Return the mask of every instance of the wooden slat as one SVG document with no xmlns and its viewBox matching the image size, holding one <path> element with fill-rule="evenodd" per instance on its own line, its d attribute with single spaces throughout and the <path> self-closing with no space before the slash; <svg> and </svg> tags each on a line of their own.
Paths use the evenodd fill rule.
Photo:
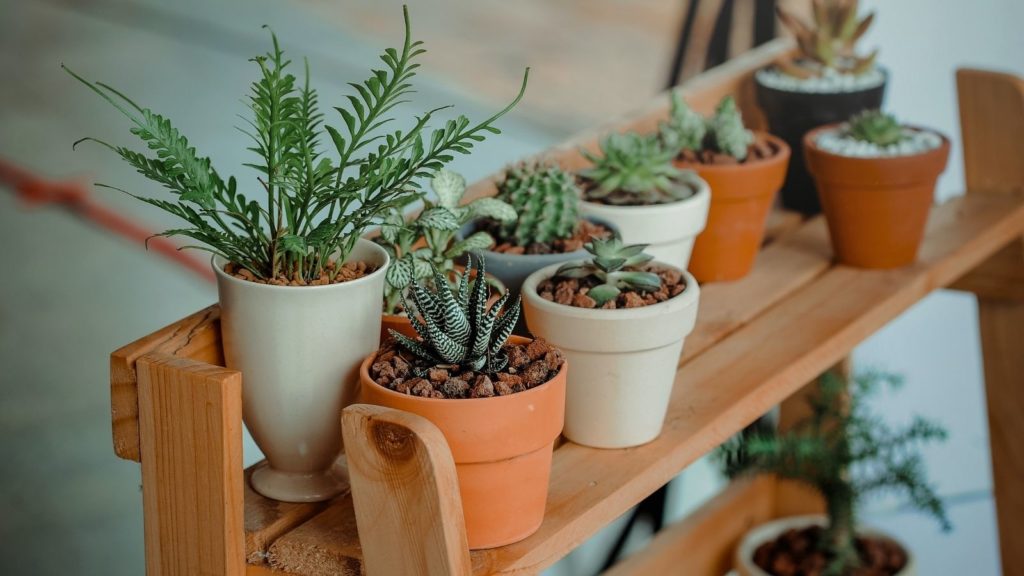
<svg viewBox="0 0 1024 576">
<path fill-rule="evenodd" d="M 146 564 L 148 576 L 175 576 L 187 574 L 240 576 L 245 574 L 241 412 L 241 375 L 237 372 L 187 359 L 152 353 L 138 359 L 140 423 Z"/>
<path fill-rule="evenodd" d="M 278 539 L 271 545 L 268 558 L 270 566 L 275 569 L 310 576 L 359 576 L 363 574 L 362 563 L 362 551 L 357 533 L 357 526 L 351 493 L 335 499 L 326 510 Z M 392 544 L 397 547 L 405 544 L 396 539 Z"/>
<path fill-rule="evenodd" d="M 1007 300 L 1024 301 L 1024 242 L 1013 242 L 950 286 L 951 289 L 971 292 L 982 298 L 997 300 Z"/>
<path fill-rule="evenodd" d="M 747 530 L 774 518 L 773 499 L 776 482 L 774 477 L 762 476 L 734 482 L 717 495 L 681 521 L 665 528 L 642 550 L 626 558 L 603 575 L 608 576 L 642 576 L 666 574 L 680 574 L 688 576 L 720 576 L 731 569 L 733 550 Z"/>
<path fill-rule="evenodd" d="M 301 503 L 280 502 L 263 496 L 253 490 L 249 481 L 252 472 L 260 463 L 245 470 L 244 503 L 244 520 L 246 561 L 250 564 L 262 564 L 266 561 L 271 544 L 278 538 L 308 520 L 327 507 L 328 502 Z"/>
<path fill-rule="evenodd" d="M 190 358 L 197 361 L 215 365 L 224 365 L 223 357 L 219 342 L 219 307 L 211 306 L 117 350 L 110 355 L 110 367 L 112 432 L 115 453 L 122 458 L 140 462 L 139 417 L 138 390 L 135 366 L 136 361 L 145 354 L 157 353 Z"/>
<path fill-rule="evenodd" d="M 342 422 L 353 500 L 366 571 L 369 576 L 385 576 L 393 574 L 424 576 L 439 574 L 457 576 L 470 574 L 468 545 L 455 465 L 443 434 L 436 426 L 421 416 L 384 407 L 356 404 L 343 410 Z"/>
<path fill-rule="evenodd" d="M 677 379 L 666 425 L 661 437 L 648 445 L 625 451 L 602 451 L 567 443 L 556 452 L 545 522 L 535 535 L 522 542 L 494 550 L 473 553 L 474 563 L 479 573 L 510 573 L 542 570 L 674 476 L 678 472 L 847 354 L 854 346 L 932 290 L 952 281 L 1024 230 L 1024 204 L 1013 198 L 964 198 L 936 208 L 919 264 L 897 271 L 867 271 L 836 267 L 686 365 Z"/>
</svg>

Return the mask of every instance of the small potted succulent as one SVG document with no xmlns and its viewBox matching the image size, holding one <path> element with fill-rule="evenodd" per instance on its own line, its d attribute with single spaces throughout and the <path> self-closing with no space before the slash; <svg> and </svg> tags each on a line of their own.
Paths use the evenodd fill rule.
<svg viewBox="0 0 1024 576">
<path fill-rule="evenodd" d="M 468 239 L 485 233 L 494 238 L 495 246 L 474 250 L 488 261 L 488 270 L 509 289 L 513 297 L 518 295 L 521 284 L 529 274 L 543 267 L 585 257 L 584 243 L 595 237 L 607 237 L 615 233 L 610 224 L 580 218 L 579 203 L 580 191 L 572 174 L 551 163 L 539 162 L 524 162 L 507 169 L 502 180 L 497 185 L 496 198 L 511 206 L 515 215 L 511 220 L 501 221 L 493 217 L 485 217 L 472 223 L 462 230 Z"/>
<path fill-rule="evenodd" d="M 469 545 L 473 549 L 490 548 L 518 541 L 535 532 L 543 520 L 554 444 L 563 427 L 567 364 L 560 351 L 543 342 L 510 335 L 521 311 L 518 298 L 512 305 L 507 293 L 491 306 L 487 305 L 489 286 L 484 279 L 484 262 L 480 260 L 474 274 L 462 274 L 458 288 L 452 293 L 439 271 L 433 271 L 433 285 L 414 281 L 404 309 L 416 312 L 409 317 L 417 336 L 412 338 L 394 331 L 379 351 L 366 358 L 361 367 L 362 401 L 414 413 L 432 421 L 445 436 L 455 461 Z"/>
<path fill-rule="evenodd" d="M 950 146 L 949 139 L 936 131 L 901 124 L 891 115 L 875 110 L 859 114 L 846 123 L 822 127 L 807 133 L 804 144 L 808 169 L 815 178 L 828 224 L 833 247 L 841 263 L 864 268 L 892 268 L 908 265 L 915 260 L 933 200 L 937 178 L 946 168 Z"/>
<path fill-rule="evenodd" d="M 700 291 L 695 279 L 681 268 L 653 260 L 642 245 L 625 245 L 617 238 L 591 240 L 586 247 L 592 259 L 546 267 L 530 275 L 521 287 L 528 330 L 561 349 L 574 368 L 569 376 L 564 435 L 573 442 L 599 448 L 621 448 L 640 445 L 655 439 L 661 432 L 685 336 L 695 327 Z"/>
<path fill-rule="evenodd" d="M 512 206 L 496 198 L 480 198 L 463 205 L 462 200 L 466 190 L 466 181 L 462 175 L 442 168 L 431 180 L 431 186 L 437 201 L 422 199 L 423 210 L 410 220 L 404 214 L 405 206 L 395 206 L 385 219 L 374 242 L 384 248 L 393 262 L 386 274 L 382 328 L 381 335 L 382 341 L 392 329 L 408 336 L 414 336 L 412 325 L 401 306 L 403 294 L 415 280 L 433 282 L 433 270 L 437 270 L 447 279 L 450 290 L 457 289 L 465 269 L 455 263 L 472 251 L 485 249 L 494 245 L 494 240 L 487 232 L 481 231 L 460 238 L 459 232 L 471 219 L 484 218 L 500 223 L 515 221 L 516 213 Z M 500 280 L 489 276 L 489 280 L 500 293 L 506 289 Z"/>
<path fill-rule="evenodd" d="M 744 127 L 741 115 L 733 96 L 726 96 L 719 104 L 713 116 L 706 119 L 688 107 L 679 92 L 673 92 L 670 121 L 661 125 L 660 134 L 666 145 L 680 148 L 675 165 L 693 170 L 708 183 L 712 191 L 707 226 L 697 238 L 688 268 L 699 282 L 735 280 L 748 275 L 762 244 L 767 217 L 777 193 L 783 182 L 791 150 L 781 139 L 763 132 L 751 132 Z"/>
<path fill-rule="evenodd" d="M 705 228 L 711 193 L 708 186 L 694 171 L 679 169 L 672 163 L 679 149 L 666 146 L 657 134 L 615 133 L 607 136 L 600 143 L 601 155 L 582 150 L 582 154 L 594 165 L 577 173 L 584 198 L 580 205 L 580 212 L 584 217 L 610 223 L 627 243 L 649 245 L 648 252 L 666 264 L 686 269 L 696 236 Z"/>
<path fill-rule="evenodd" d="M 881 383 L 898 384 L 899 377 L 872 371 L 847 379 L 831 372 L 820 378 L 820 392 L 812 399 L 810 415 L 791 430 L 783 433 L 756 432 L 729 442 L 716 453 L 730 476 L 749 474 L 771 474 L 803 483 L 818 492 L 825 501 L 827 515 L 784 518 L 755 527 L 741 540 L 735 556 L 735 568 L 740 576 L 794 576 L 808 574 L 847 576 L 866 574 L 885 576 L 914 576 L 914 560 L 909 551 L 892 537 L 857 523 L 858 509 L 866 496 L 873 493 L 904 493 L 911 505 L 935 517 L 946 531 L 950 527 L 943 504 L 927 481 L 917 446 L 945 438 L 946 432 L 939 426 L 918 417 L 907 427 L 894 429 L 868 412 L 864 399 Z"/>
<path fill-rule="evenodd" d="M 877 50 L 866 56 L 859 56 L 855 47 L 873 22 L 874 13 L 858 16 L 858 0 L 812 0 L 814 23 L 808 24 L 779 7 L 777 11 L 780 20 L 797 39 L 798 53 L 756 73 L 755 80 L 757 99 L 766 116 L 771 132 L 784 140 L 793 151 L 782 193 L 782 206 L 807 214 L 818 214 L 821 209 L 812 181 L 805 168 L 802 146 L 805 133 L 818 126 L 842 121 L 863 110 L 881 108 L 887 81 L 887 72 L 876 64 Z"/>
<path fill-rule="evenodd" d="M 462 116 L 431 132 L 427 127 L 435 110 L 419 116 L 409 130 L 386 132 L 380 128 L 393 118 L 389 112 L 409 95 L 422 43 L 411 38 L 408 13 L 405 9 L 405 41 L 401 49 L 387 49 L 380 57 L 385 66 L 355 88 L 346 105 L 334 108 L 340 116 L 340 127 L 328 123 L 310 81 L 308 63 L 302 80 L 296 78 L 273 33 L 271 52 L 251 59 L 259 73 L 246 103 L 250 111 L 243 132 L 252 139 L 254 177 L 244 180 L 222 176 L 165 117 L 140 106 L 115 89 L 67 71 L 129 119 L 132 132 L 147 146 L 143 152 L 89 138 L 115 153 L 142 174 L 171 193 L 170 199 L 140 194 L 133 196 L 179 217 L 185 224 L 161 235 L 187 237 L 212 254 L 221 310 L 221 329 L 227 366 L 241 371 L 245 380 L 242 417 L 267 460 L 251 477 L 252 487 L 267 497 L 291 502 L 329 500 L 345 486 L 335 465 L 341 452 L 340 412 L 356 395 L 360 360 L 378 347 L 387 252 L 361 236 L 397 207 L 418 196 L 418 179 L 430 176 L 451 160 L 454 152 L 466 153 L 489 133 L 498 132 L 493 123 L 518 102 L 523 90 L 510 106 L 476 125 Z"/>
</svg>

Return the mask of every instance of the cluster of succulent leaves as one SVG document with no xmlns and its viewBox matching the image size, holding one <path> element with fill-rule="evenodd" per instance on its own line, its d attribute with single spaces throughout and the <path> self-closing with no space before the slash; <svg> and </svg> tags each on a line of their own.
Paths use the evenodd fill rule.
<svg viewBox="0 0 1024 576">
<path fill-rule="evenodd" d="M 442 128 L 429 130 L 427 125 L 440 108 L 421 113 L 407 130 L 381 130 L 393 119 L 391 111 L 409 97 L 423 43 L 412 40 L 407 9 L 405 13 L 405 40 L 401 50 L 389 48 L 380 56 L 386 67 L 375 70 L 363 83 L 350 83 L 356 93 L 347 96 L 347 106 L 334 108 L 344 125 L 339 129 L 327 123 L 320 109 L 318 93 L 310 87 L 308 63 L 301 84 L 291 72 L 275 35 L 271 52 L 251 59 L 260 70 L 247 102 L 250 111 L 243 132 L 251 138 L 258 161 L 246 165 L 256 170 L 265 203 L 240 193 L 236 177 L 223 178 L 167 118 L 140 106 L 107 84 L 90 82 L 68 69 L 73 76 L 110 103 L 132 121 L 131 132 L 147 144 L 148 154 L 86 137 L 109 148 L 146 177 L 168 189 L 175 197 L 171 200 L 132 195 L 181 218 L 188 226 L 166 231 L 160 235 L 189 237 L 202 248 L 246 269 L 259 278 L 298 277 L 309 280 L 319 277 L 330 259 L 345 260 L 361 235 L 393 210 L 406 205 L 421 193 L 418 180 L 433 175 L 458 153 L 466 154 L 489 133 L 500 133 L 493 124 L 519 101 L 526 86 L 526 75 L 518 96 L 509 106 L 474 126 L 464 115 L 448 121 Z M 324 149 L 325 140 L 335 153 L 330 156 Z"/>
<path fill-rule="evenodd" d="M 432 280 L 434 271 L 440 272 L 451 291 L 458 288 L 462 276 L 454 268 L 454 262 L 470 252 L 486 249 L 494 245 L 494 239 L 486 231 L 477 231 L 462 239 L 458 237 L 459 230 L 469 222 L 479 218 L 487 218 L 500 223 L 512 222 L 517 217 L 513 207 L 497 198 L 485 197 L 462 205 L 462 200 L 466 190 L 466 181 L 462 175 L 442 168 L 430 181 L 436 200 L 423 199 L 423 210 L 411 220 L 406 218 L 402 206 L 392 209 L 382 223 L 376 242 L 388 252 L 392 262 L 386 273 L 384 308 L 385 313 L 395 313 L 404 291 L 415 281 Z"/>
<path fill-rule="evenodd" d="M 870 370 L 847 379 L 832 371 L 819 378 L 820 390 L 811 401 L 811 415 L 787 432 L 756 431 L 744 438 L 736 438 L 722 446 L 716 454 L 730 476 L 753 473 L 767 473 L 802 482 L 817 490 L 823 496 L 830 521 L 820 545 L 831 560 L 826 573 L 836 576 L 847 574 L 860 563 L 854 541 L 858 506 L 867 494 L 882 492 L 902 492 L 913 506 L 931 515 L 947 530 L 951 527 L 943 504 L 927 480 L 918 447 L 927 442 L 946 439 L 946 432 L 941 426 L 918 417 L 905 427 L 893 428 L 868 411 L 865 400 L 881 384 L 898 385 L 902 381 L 898 376 Z"/>
<path fill-rule="evenodd" d="M 592 256 L 591 260 L 570 262 L 559 267 L 555 274 L 555 278 L 573 278 L 578 279 L 593 277 L 601 283 L 588 290 L 587 295 L 594 300 L 598 307 L 615 298 L 625 289 L 644 292 L 656 291 L 662 286 L 662 280 L 656 273 L 636 269 L 654 258 L 643 252 L 648 246 L 644 244 L 625 245 L 619 237 L 612 237 L 605 239 L 596 238 L 585 244 L 585 248 Z"/>
<path fill-rule="evenodd" d="M 741 113 L 733 97 L 729 95 L 721 100 L 712 116 L 707 119 L 689 107 L 678 91 L 673 91 L 671 98 L 671 109 L 669 121 L 660 124 L 659 133 L 664 146 L 670 149 L 700 151 L 707 149 L 731 156 L 740 161 L 746 160 L 749 146 L 754 142 L 754 134 L 744 126 Z"/>
<path fill-rule="evenodd" d="M 864 57 L 857 56 L 855 49 L 856 44 L 864 35 L 873 21 L 874 13 L 870 13 L 862 18 L 858 18 L 858 0 L 812 0 L 814 22 L 810 25 L 778 6 L 777 11 L 780 21 L 796 38 L 800 55 L 795 59 L 786 59 L 778 63 L 779 69 L 788 75 L 798 78 L 809 78 L 821 76 L 827 68 L 841 73 L 858 75 L 868 71 L 874 67 L 877 56 L 877 50 Z"/>
<path fill-rule="evenodd" d="M 898 144 L 907 138 L 903 127 L 895 116 L 878 110 L 866 110 L 856 115 L 850 119 L 846 133 L 850 137 L 860 141 L 868 142 L 883 147 Z"/>
<path fill-rule="evenodd" d="M 580 152 L 594 165 L 581 171 L 579 175 L 590 182 L 590 186 L 585 188 L 585 199 L 613 205 L 649 205 L 676 202 L 692 196 L 700 184 L 699 178 L 693 171 L 676 168 L 672 163 L 680 150 L 674 146 L 666 146 L 658 134 L 643 135 L 631 132 L 610 134 L 603 139 L 600 144 L 601 155 L 584 150 Z"/>
<path fill-rule="evenodd" d="M 503 347 L 520 316 L 520 301 L 518 297 L 513 305 L 507 306 L 509 295 L 508 291 L 488 309 L 489 287 L 485 279 L 485 263 L 480 257 L 474 270 L 474 261 L 470 256 L 466 273 L 462 275 L 455 291 L 450 290 L 439 270 L 433 270 L 433 285 L 415 280 L 411 285 L 412 302 L 403 301 L 410 321 L 419 338 L 410 338 L 391 329 L 391 335 L 399 345 L 418 359 L 417 372 L 422 374 L 431 367 L 458 367 L 488 374 L 499 372 L 507 366 L 508 358 Z"/>
<path fill-rule="evenodd" d="M 579 218 L 578 203 L 580 192 L 574 176 L 551 163 L 537 162 L 526 162 L 507 168 L 503 179 L 497 186 L 497 197 L 513 207 L 517 215 L 516 219 L 500 225 L 498 229 L 499 239 L 523 247 L 538 243 L 547 244 L 557 240 L 571 237 L 575 232 Z"/>
</svg>

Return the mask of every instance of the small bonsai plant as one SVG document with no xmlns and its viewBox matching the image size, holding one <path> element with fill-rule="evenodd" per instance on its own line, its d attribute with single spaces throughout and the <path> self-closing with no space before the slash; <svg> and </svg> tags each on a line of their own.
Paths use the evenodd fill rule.
<svg viewBox="0 0 1024 576">
<path fill-rule="evenodd" d="M 592 167 L 581 171 L 579 175 L 584 181 L 584 198 L 588 201 L 607 204 L 631 206 L 673 203 L 692 197 L 701 184 L 699 178 L 691 171 L 676 168 L 672 163 L 679 149 L 674 146 L 666 146 L 657 135 L 642 135 L 634 133 L 610 134 L 600 144 L 601 154 L 597 155 L 584 150 L 581 154 L 593 163 Z"/>
<path fill-rule="evenodd" d="M 877 50 L 864 57 L 856 55 L 856 44 L 868 30 L 875 16 L 872 12 L 862 18 L 858 17 L 858 0 L 812 0 L 814 20 L 812 24 L 806 24 L 801 19 L 777 6 L 777 13 L 781 22 L 795 37 L 800 53 L 795 59 L 787 58 L 777 63 L 778 68 L 787 75 L 803 79 L 819 77 L 829 72 L 852 75 L 859 75 L 873 69 L 877 56 Z"/>
<path fill-rule="evenodd" d="M 678 92 L 673 92 L 672 96 L 670 117 L 669 121 L 661 124 L 658 132 L 666 148 L 678 148 L 680 157 L 684 161 L 707 163 L 733 163 L 746 161 L 752 148 L 757 159 L 772 155 L 772 150 L 762 143 L 758 146 L 753 133 L 744 126 L 741 113 L 732 95 L 724 97 L 718 105 L 714 114 L 706 119 L 690 108 Z"/>
<path fill-rule="evenodd" d="M 903 492 L 913 506 L 933 516 L 946 531 L 950 525 L 942 502 L 926 479 L 921 458 L 915 448 L 921 444 L 946 438 L 945 429 L 919 417 L 905 428 L 892 428 L 868 411 L 864 399 L 882 383 L 899 385 L 899 376 L 877 372 L 866 372 L 848 379 L 829 371 L 820 380 L 820 392 L 811 401 L 811 416 L 784 433 L 754 432 L 747 438 L 735 438 L 716 452 L 729 476 L 757 473 L 773 474 L 807 484 L 820 493 L 825 501 L 828 523 L 817 542 L 818 549 L 827 559 L 827 567 L 823 574 L 841 576 L 849 574 L 862 565 L 862 556 L 858 553 L 857 510 L 866 495 L 879 492 Z"/>
<path fill-rule="evenodd" d="M 410 221 L 406 221 L 402 207 L 394 207 L 381 226 L 381 234 L 376 240 L 389 254 L 393 262 L 386 275 L 384 313 L 396 313 L 403 292 L 415 281 L 430 280 L 439 277 L 432 272 L 438 272 L 452 291 L 457 289 L 463 275 L 455 271 L 455 261 L 472 251 L 485 249 L 494 245 L 494 239 L 485 231 L 478 231 L 463 239 L 457 239 L 457 232 L 467 223 L 478 218 L 487 218 L 502 224 L 513 222 L 516 217 L 515 208 L 497 198 L 480 198 L 466 204 L 461 205 L 466 189 L 466 181 L 462 175 L 443 169 L 431 179 L 431 186 L 437 201 L 423 200 L 423 211 Z"/>
<path fill-rule="evenodd" d="M 596 238 L 586 244 L 585 248 L 592 257 L 588 260 L 567 263 L 559 267 L 551 278 L 545 280 L 538 285 L 537 292 L 541 298 L 563 304 L 586 308 L 632 308 L 661 302 L 680 293 L 686 286 L 681 274 L 669 268 L 649 264 L 653 257 L 643 252 L 647 245 L 624 245 L 619 237 L 603 239 Z"/>
<path fill-rule="evenodd" d="M 380 57 L 386 66 L 355 87 L 346 106 L 335 107 L 342 121 L 340 128 L 328 123 L 320 109 L 318 92 L 311 87 L 308 62 L 301 82 L 290 71 L 292 60 L 286 59 L 273 32 L 271 52 L 252 59 L 260 74 L 247 101 L 250 114 L 242 131 L 252 139 L 256 161 L 246 165 L 253 169 L 265 202 L 256 201 L 256 193 L 243 194 L 235 177 L 224 178 L 165 117 L 139 105 L 120 92 L 101 82 L 91 82 L 65 67 L 66 71 L 131 120 L 131 132 L 145 143 L 150 154 L 87 137 L 75 143 L 91 140 L 111 150 L 143 175 L 173 193 L 173 201 L 128 193 L 184 220 L 187 226 L 162 232 L 162 236 L 185 236 L 201 244 L 195 247 L 219 255 L 251 279 L 266 282 L 304 284 L 329 283 L 362 234 L 392 211 L 419 195 L 419 179 L 431 176 L 453 159 L 453 153 L 469 154 L 474 144 L 499 131 L 493 124 L 519 102 L 525 89 L 528 70 L 518 95 L 509 105 L 486 120 L 473 125 L 464 115 L 449 121 L 441 128 L 428 132 L 428 124 L 442 107 L 422 113 L 409 129 L 384 132 L 380 128 L 392 120 L 391 111 L 411 93 L 417 57 L 425 52 L 421 42 L 412 40 L 408 12 L 405 7 L 405 42 L 400 50 L 388 48 Z M 333 157 L 326 152 L 323 142 L 333 145 Z"/>
</svg>

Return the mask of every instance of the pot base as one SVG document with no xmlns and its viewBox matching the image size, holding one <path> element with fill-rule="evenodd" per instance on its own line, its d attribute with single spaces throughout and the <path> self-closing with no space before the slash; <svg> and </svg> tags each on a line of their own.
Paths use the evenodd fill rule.
<svg viewBox="0 0 1024 576">
<path fill-rule="evenodd" d="M 347 486 L 344 475 L 334 468 L 319 473 L 301 473 L 280 471 L 270 467 L 269 463 L 263 462 L 253 471 L 250 481 L 253 489 L 265 497 L 284 502 L 301 503 L 318 502 L 328 500 L 340 494 Z"/>
</svg>

